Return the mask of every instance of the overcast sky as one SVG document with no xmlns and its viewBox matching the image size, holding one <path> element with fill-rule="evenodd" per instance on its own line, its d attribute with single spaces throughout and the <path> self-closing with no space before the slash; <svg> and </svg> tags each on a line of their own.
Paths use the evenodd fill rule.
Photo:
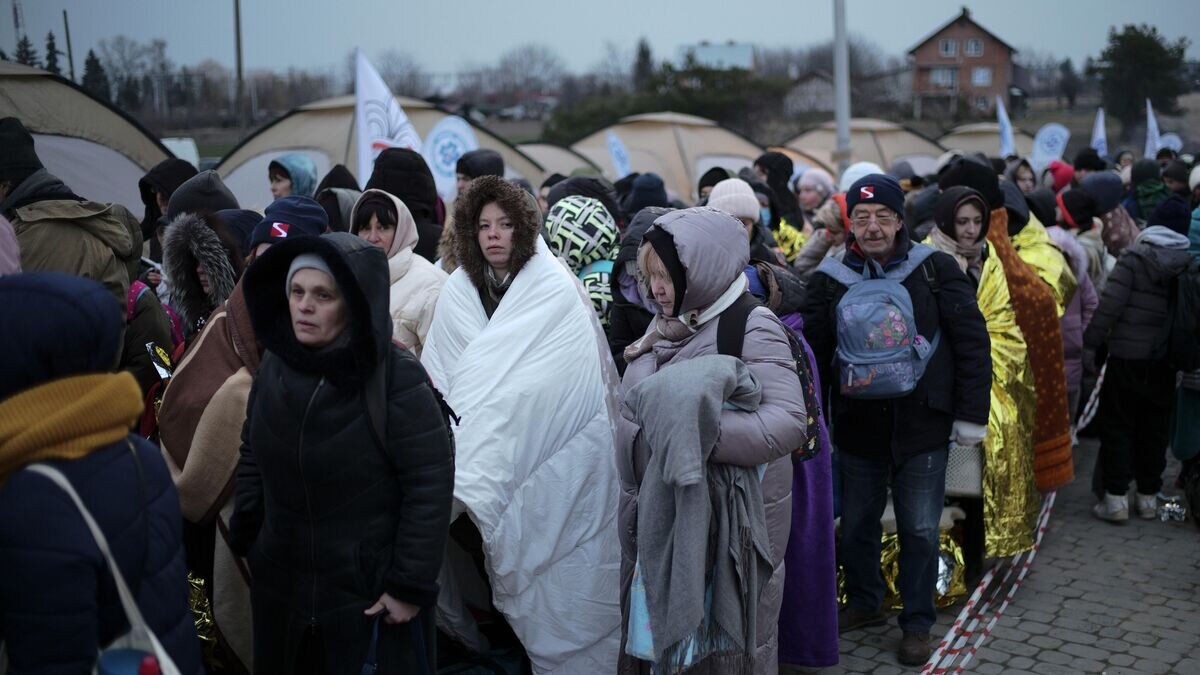
<svg viewBox="0 0 1200 675">
<path fill-rule="evenodd" d="M 767 47 L 804 47 L 832 38 L 832 0 L 397 0 L 242 0 L 243 49 L 246 69 L 333 69 L 341 76 L 348 50 L 360 45 L 371 57 L 391 48 L 408 52 L 430 72 L 449 75 L 463 65 L 492 63 L 506 49 L 528 42 L 543 43 L 557 52 L 573 72 L 587 71 L 604 58 L 606 41 L 630 53 L 641 35 L 649 38 L 656 60 L 675 59 L 680 46 L 701 41 L 744 41 Z M 1081 63 L 1102 50 L 1110 25 L 1150 23 L 1172 40 L 1200 27 L 1200 0 L 999 0 L 847 0 L 849 29 L 879 44 L 887 53 L 898 56 L 959 12 L 964 3 L 978 22 L 1018 49 L 1030 47 Z M 168 42 L 168 57 L 181 66 L 211 58 L 234 65 L 233 0 L 23 0 L 25 28 L 41 54 L 47 31 L 54 31 L 64 52 L 62 9 L 69 11 L 77 77 L 82 75 L 84 55 L 101 40 L 122 33 L 143 42 L 160 37 Z M 11 54 L 17 43 L 11 19 L 14 0 L 0 0 L 0 48 Z M 1200 47 L 1193 39 L 1187 58 L 1200 59 Z"/>
</svg>

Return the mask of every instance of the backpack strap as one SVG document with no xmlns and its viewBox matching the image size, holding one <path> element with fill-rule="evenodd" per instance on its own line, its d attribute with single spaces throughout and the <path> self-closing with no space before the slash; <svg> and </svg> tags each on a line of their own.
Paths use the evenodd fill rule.
<svg viewBox="0 0 1200 675">
<path fill-rule="evenodd" d="M 743 293 L 735 302 L 719 314 L 718 318 L 717 335 L 717 348 L 719 354 L 732 356 L 741 359 L 747 321 L 750 313 L 761 304 L 755 297 L 748 293 Z"/>
<path fill-rule="evenodd" d="M 136 280 L 131 283 L 127 297 L 127 312 L 126 321 L 127 323 L 133 319 L 135 312 L 135 306 L 143 294 L 149 291 L 149 286 L 140 281 Z"/>
<path fill-rule="evenodd" d="M 816 271 L 824 273 L 831 279 L 847 287 L 851 287 L 863 280 L 863 273 L 857 272 L 850 268 L 843 262 L 832 257 L 826 257 L 821 261 Z"/>
</svg>

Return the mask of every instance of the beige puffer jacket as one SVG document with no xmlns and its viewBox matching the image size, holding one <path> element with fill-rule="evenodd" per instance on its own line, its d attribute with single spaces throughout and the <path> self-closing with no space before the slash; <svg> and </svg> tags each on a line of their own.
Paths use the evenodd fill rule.
<svg viewBox="0 0 1200 675">
<path fill-rule="evenodd" d="M 390 289 L 389 309 L 393 322 L 393 339 L 398 340 L 419 358 L 431 324 L 439 295 L 448 275 L 425 259 L 416 255 L 413 250 L 419 240 L 417 225 L 407 206 L 398 198 L 382 190 L 371 189 L 364 191 L 351 212 L 351 234 L 359 234 L 355 220 L 358 209 L 365 199 L 374 194 L 383 195 L 392 201 L 397 211 L 397 224 L 391 248 L 387 252 L 388 258 Z"/>
<path fill-rule="evenodd" d="M 783 562 L 791 526 L 792 451 L 804 444 L 806 418 L 803 397 L 784 327 L 767 308 L 755 308 L 747 320 L 742 358 L 762 387 L 761 407 L 755 412 L 723 411 L 719 441 L 709 460 L 743 466 L 769 464 L 761 485 L 775 569 L 761 592 L 758 605 L 755 673 L 777 673 L 778 632 L 777 624 L 782 598 L 784 571 Z M 750 257 L 744 230 L 727 216 L 708 209 L 691 209 L 662 215 L 651 228 L 660 228 L 671 234 L 686 274 L 687 289 L 680 306 L 681 313 L 711 305 L 743 271 Z M 628 597 L 637 550 L 637 515 L 639 486 L 650 458 L 644 445 L 635 441 L 639 432 L 631 410 L 623 403 L 617 431 L 617 461 L 622 490 L 618 522 L 622 553 L 621 586 L 623 629 L 628 624 Z M 718 320 L 711 320 L 688 338 L 678 342 L 661 341 L 629 365 L 622 382 L 622 395 L 642 380 L 673 363 L 700 356 L 718 353 L 716 342 Z M 624 655 L 624 629 L 619 671 L 624 674 L 649 673 L 650 663 Z M 692 673 L 725 673 L 717 657 L 705 660 L 687 672 Z"/>
</svg>

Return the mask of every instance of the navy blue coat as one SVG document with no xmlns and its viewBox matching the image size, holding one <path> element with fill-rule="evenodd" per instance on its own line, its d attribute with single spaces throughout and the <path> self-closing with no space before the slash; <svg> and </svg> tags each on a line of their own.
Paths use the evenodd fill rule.
<svg viewBox="0 0 1200 675">
<path fill-rule="evenodd" d="M 0 639 L 7 642 L 10 673 L 90 673 L 100 648 L 127 631 L 128 625 L 111 574 L 84 520 L 69 497 L 43 476 L 18 470 L 0 488 Z M 115 557 L 149 625 L 184 674 L 203 673 L 199 645 L 187 602 L 188 590 L 181 538 L 182 518 L 175 488 L 158 448 L 131 434 L 124 440 L 99 448 L 81 459 L 48 461 L 66 475 L 105 533 Z M 26 274 L 0 279 L 0 325 L 7 326 L 0 344 L 0 399 L 60 377 L 108 371 L 116 362 L 124 316 L 111 294 L 94 281 L 58 274 Z"/>
</svg>

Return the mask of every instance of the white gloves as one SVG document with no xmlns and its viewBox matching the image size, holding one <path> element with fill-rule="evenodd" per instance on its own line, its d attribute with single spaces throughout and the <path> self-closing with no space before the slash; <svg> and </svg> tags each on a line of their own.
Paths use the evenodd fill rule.
<svg viewBox="0 0 1200 675">
<path fill-rule="evenodd" d="M 981 444 L 986 436 L 987 426 L 976 424 L 960 420 L 955 420 L 953 424 L 952 433 L 949 440 L 960 446 L 968 447 Z"/>
</svg>

